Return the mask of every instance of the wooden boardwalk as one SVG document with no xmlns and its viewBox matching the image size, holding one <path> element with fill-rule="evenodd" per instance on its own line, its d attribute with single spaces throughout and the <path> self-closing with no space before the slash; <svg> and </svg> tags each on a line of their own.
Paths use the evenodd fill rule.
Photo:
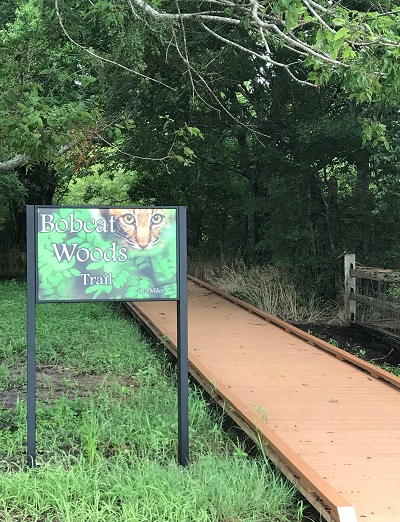
<svg viewBox="0 0 400 522">
<path fill-rule="evenodd" d="M 400 379 L 283 322 L 212 288 L 191 277 L 189 283 L 189 371 L 218 401 L 239 425 L 256 440 L 262 440 L 268 455 L 301 492 L 328 521 L 352 522 L 400 522 Z M 127 303 L 136 317 L 176 353 L 176 302 L 158 302 Z"/>
</svg>

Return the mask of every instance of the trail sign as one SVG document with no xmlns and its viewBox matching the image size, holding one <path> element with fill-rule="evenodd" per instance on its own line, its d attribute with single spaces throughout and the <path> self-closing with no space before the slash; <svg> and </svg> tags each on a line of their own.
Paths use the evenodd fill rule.
<svg viewBox="0 0 400 522">
<path fill-rule="evenodd" d="M 36 210 L 37 272 L 37 302 L 54 301 L 129 300 L 174 300 L 178 299 L 178 259 L 177 208 L 117 208 L 41 207 L 37 206 Z"/>
<path fill-rule="evenodd" d="M 185 466 L 189 460 L 188 397 L 188 323 L 187 300 L 187 252 L 186 207 L 74 207 L 38 206 L 28 205 L 27 210 L 27 435 L 27 465 L 33 468 L 36 464 L 36 303 L 61 302 L 171 300 L 177 301 L 178 359 L 178 455 L 179 463 Z"/>
</svg>

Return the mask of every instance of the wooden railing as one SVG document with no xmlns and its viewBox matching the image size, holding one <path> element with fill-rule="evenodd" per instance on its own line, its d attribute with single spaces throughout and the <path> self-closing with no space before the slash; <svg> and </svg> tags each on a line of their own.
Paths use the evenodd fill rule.
<svg viewBox="0 0 400 522">
<path fill-rule="evenodd" d="M 400 294 L 400 270 L 375 268 L 358 266 L 356 264 L 355 254 L 345 254 L 344 258 L 345 276 L 345 321 L 347 325 L 354 324 L 359 324 L 400 340 L 400 302 L 395 294 Z M 361 289 L 370 289 L 371 295 Z"/>
</svg>

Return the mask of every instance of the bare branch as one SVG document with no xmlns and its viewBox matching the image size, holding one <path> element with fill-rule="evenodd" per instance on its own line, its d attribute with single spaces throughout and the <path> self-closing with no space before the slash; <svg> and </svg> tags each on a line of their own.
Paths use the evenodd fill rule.
<svg viewBox="0 0 400 522">
<path fill-rule="evenodd" d="M 327 24 L 320 15 L 316 12 L 315 7 L 315 3 L 307 0 L 301 0 L 304 4 L 320 23 L 320 24 L 328 30 L 333 34 L 336 34 L 336 31 Z"/>
<path fill-rule="evenodd" d="M 29 162 L 29 158 L 27 155 L 23 154 L 19 154 L 8 160 L 4 162 L 0 163 L 0 173 L 5 173 L 14 171 L 14 170 L 23 165 Z"/>
<path fill-rule="evenodd" d="M 0 163 L 0 173 L 3 174 L 9 172 L 11 172 L 24 165 L 28 165 L 31 160 L 29 156 L 25 154 L 19 154 L 6 161 Z M 80 141 L 74 141 L 69 143 L 59 149 L 55 156 L 56 157 L 62 156 L 64 154 L 75 147 Z"/>
<path fill-rule="evenodd" d="M 221 109 L 224 112 L 231 118 L 239 124 L 239 126 L 246 128 L 251 131 L 259 142 L 257 135 L 260 135 L 268 138 L 272 137 L 261 132 L 256 130 L 250 126 L 238 120 L 221 101 L 215 93 L 214 91 L 209 85 L 205 78 L 196 70 L 191 66 L 191 68 L 194 73 L 199 79 L 202 84 L 203 84 L 207 91 Z M 201 98 L 203 102 L 207 104 L 211 108 L 215 110 L 219 110 L 211 106 Z"/>
<path fill-rule="evenodd" d="M 312 0 L 309 0 L 309 4 L 314 8 L 317 10 L 321 11 L 321 12 L 325 13 L 329 12 L 327 11 L 329 10 L 322 6 L 318 3 Z"/>
<path fill-rule="evenodd" d="M 184 51 L 184 55 L 181 53 L 175 31 L 171 23 L 171 27 L 174 37 L 175 45 L 177 50 L 183 61 L 186 64 L 192 90 L 192 95 L 193 101 L 195 98 L 196 90 L 193 79 L 190 66 L 189 59 L 187 44 L 185 27 L 183 19 L 181 19 L 182 33 L 183 37 Z M 178 1 L 176 1 L 177 9 L 180 15 L 181 13 Z"/>
<path fill-rule="evenodd" d="M 295 37 L 294 35 L 285 33 L 278 25 L 282 25 L 281 20 L 273 15 L 263 14 L 263 19 L 260 18 L 259 11 L 262 6 L 257 0 L 248 0 L 248 4 L 245 3 L 240 6 L 241 13 L 249 17 L 253 29 L 260 33 L 261 29 L 271 34 L 275 34 L 288 45 L 288 47 L 294 50 L 300 50 L 318 59 L 336 66 L 347 66 L 342 62 L 332 58 L 326 53 L 317 51 L 311 46 Z M 168 21 L 178 21 L 189 20 L 198 23 L 216 37 L 223 40 L 216 32 L 211 30 L 208 25 L 204 25 L 208 22 L 216 22 L 219 24 L 227 24 L 237 26 L 241 23 L 241 18 L 234 15 L 226 16 L 224 11 L 222 15 L 219 11 L 181 13 L 179 9 L 177 13 L 167 13 L 161 12 L 155 9 L 143 0 L 129 0 L 130 4 L 134 4 L 154 19 Z M 337 32 L 328 25 L 316 11 L 318 9 L 323 12 L 324 8 L 317 3 L 309 0 L 304 0 L 304 2 L 315 17 L 318 22 L 322 24 L 332 32 Z M 242 51 L 256 55 L 254 51 L 229 40 L 225 39 L 226 43 L 242 49 Z M 214 1 L 213 3 L 221 6 L 235 9 L 239 6 L 232 2 Z M 279 66 L 288 70 L 284 63 L 275 62 L 274 64 Z M 265 45 L 266 40 L 264 35 L 263 40 Z"/>
<path fill-rule="evenodd" d="M 216 33 L 204 24 L 201 24 L 205 30 L 211 34 L 218 39 L 246 53 L 256 57 L 265 62 L 285 69 L 294 80 L 299 83 L 306 86 L 315 87 L 312 83 L 302 80 L 296 77 L 291 71 L 289 65 L 276 61 L 272 59 L 267 55 L 262 55 L 244 47 L 237 43 L 227 39 Z"/>
<path fill-rule="evenodd" d="M 210 14 L 212 12 L 186 13 L 164 13 L 160 12 L 153 8 L 146 2 L 142 0 L 132 0 L 134 4 L 138 6 L 142 10 L 153 18 L 158 20 L 171 21 L 189 20 L 196 21 L 211 21 L 221 23 L 221 22 L 233 25 L 239 25 L 241 20 L 225 16 L 214 13 Z"/>
<path fill-rule="evenodd" d="M 265 9 L 265 3 L 261 4 L 258 0 L 244 0 L 239 4 L 230 0 L 209 0 L 207 3 L 212 10 L 206 11 L 194 11 L 181 13 L 179 9 L 176 13 L 162 12 L 154 8 L 145 0 L 127 0 L 154 19 L 162 21 L 181 21 L 185 20 L 203 24 L 203 28 L 209 27 L 208 22 L 216 23 L 220 25 L 227 24 L 238 27 L 245 19 L 250 23 L 250 28 L 260 34 L 265 47 L 268 51 L 267 40 L 267 35 L 278 37 L 288 48 L 295 52 L 305 53 L 319 60 L 336 66 L 347 67 L 345 63 L 337 59 L 333 59 L 331 55 L 326 52 L 316 49 L 305 40 L 301 40 L 292 33 L 285 31 L 284 20 Z M 326 15 L 334 15 L 335 3 L 327 7 L 314 0 L 301 0 L 312 15 L 315 22 L 333 34 L 337 33 L 336 29 L 329 22 Z M 379 34 L 375 34 L 374 39 L 375 45 L 400 46 L 398 42 L 385 38 L 381 38 Z M 361 48 L 365 45 L 360 36 L 360 41 L 352 42 L 348 40 L 351 45 Z M 400 11 L 394 10 L 385 15 L 399 14 Z M 227 8 L 232 12 L 227 16 Z M 247 48 L 245 52 L 251 52 L 251 48 Z M 284 63 L 278 65 L 284 68 Z M 218 34 L 214 30 L 214 35 Z M 211 7 L 215 6 L 215 10 Z"/>
<path fill-rule="evenodd" d="M 167 155 L 157 158 L 137 156 L 138 155 L 133 155 L 124 151 L 115 145 L 106 140 L 104 137 L 99 134 L 96 134 L 96 138 L 103 143 L 114 150 L 123 155 L 129 157 L 133 159 L 137 159 L 141 160 L 150 161 L 162 162 L 171 159 L 172 155 L 171 155 L 174 142 L 173 142 Z"/>
<path fill-rule="evenodd" d="M 270 24 L 266 25 L 275 31 L 282 39 L 288 43 L 290 47 L 296 48 L 300 49 L 304 51 L 308 54 L 313 56 L 321 60 L 338 66 L 347 67 L 344 63 L 337 60 L 331 58 L 324 53 L 317 52 L 309 46 L 305 44 L 293 36 L 287 36 L 284 32 L 280 30 L 278 26 L 273 24 L 269 25 Z"/>
</svg>

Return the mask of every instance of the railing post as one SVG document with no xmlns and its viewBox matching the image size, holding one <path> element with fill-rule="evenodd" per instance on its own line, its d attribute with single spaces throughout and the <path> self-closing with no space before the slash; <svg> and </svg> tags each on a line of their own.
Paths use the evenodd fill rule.
<svg viewBox="0 0 400 522">
<path fill-rule="evenodd" d="M 344 280 L 345 284 L 344 303 L 344 319 L 347 326 L 356 319 L 356 301 L 351 298 L 351 294 L 356 292 L 356 277 L 351 275 L 351 270 L 355 268 L 355 254 L 346 253 L 344 256 Z"/>
</svg>

